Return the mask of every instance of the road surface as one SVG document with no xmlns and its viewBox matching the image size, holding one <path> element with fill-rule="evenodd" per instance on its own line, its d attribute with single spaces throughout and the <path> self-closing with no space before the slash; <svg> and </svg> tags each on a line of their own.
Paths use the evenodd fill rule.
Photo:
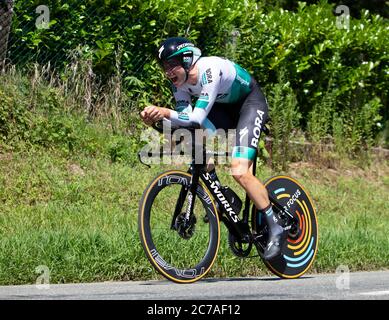
<svg viewBox="0 0 389 320">
<path fill-rule="evenodd" d="M 100 283 L 78 284 L 44 285 L 0 286 L 0 299 L 90 299 L 141 300 L 145 299 L 172 300 L 207 300 L 211 299 L 222 300 L 267 299 L 313 299 L 317 300 L 330 299 L 352 300 L 357 299 L 379 299 L 389 300 L 389 271 L 380 271 L 378 272 L 370 272 L 306 275 L 296 280 L 282 280 L 276 277 L 241 278 L 219 279 L 205 279 L 192 284 L 176 284 L 166 280 L 155 281 L 106 282 Z"/>
</svg>

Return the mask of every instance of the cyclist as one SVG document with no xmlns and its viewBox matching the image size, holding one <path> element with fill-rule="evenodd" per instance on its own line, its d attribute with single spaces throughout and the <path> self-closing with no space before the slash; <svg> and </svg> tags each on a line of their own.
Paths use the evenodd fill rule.
<svg viewBox="0 0 389 320">
<path fill-rule="evenodd" d="M 158 120 L 169 119 L 173 125 L 183 127 L 198 124 L 204 128 L 236 129 L 237 134 L 232 154 L 231 168 L 233 177 L 245 190 L 255 205 L 264 215 L 269 228 L 269 237 L 264 253 L 264 258 L 269 261 L 280 254 L 284 233 L 283 228 L 278 224 L 271 205 L 266 188 L 252 173 L 251 168 L 256 153 L 260 131 L 268 116 L 268 108 L 266 100 L 255 79 L 244 69 L 230 60 L 215 56 L 207 57 L 202 57 L 201 50 L 186 38 L 179 37 L 165 39 L 158 51 L 157 58 L 164 70 L 165 74 L 172 83 L 173 92 L 176 102 L 176 110 L 151 105 L 146 107 L 141 113 L 141 117 L 146 124 L 151 125 Z M 198 98 L 195 104 L 192 108 L 192 97 Z M 212 167 L 210 172 L 216 178 L 216 173 Z"/>
</svg>

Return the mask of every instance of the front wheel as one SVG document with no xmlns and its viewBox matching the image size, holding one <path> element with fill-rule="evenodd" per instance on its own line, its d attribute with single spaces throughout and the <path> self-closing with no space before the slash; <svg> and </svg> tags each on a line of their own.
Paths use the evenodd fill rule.
<svg viewBox="0 0 389 320">
<path fill-rule="evenodd" d="M 296 228 L 288 234 L 286 242 L 283 246 L 281 255 L 273 260 L 269 261 L 264 261 L 265 265 L 276 275 L 283 278 L 298 278 L 308 271 L 312 264 L 315 258 L 318 246 L 318 228 L 316 212 L 311 199 L 309 195 L 298 181 L 287 176 L 275 176 L 266 181 L 265 184 L 269 194 L 283 207 L 287 209 L 293 216 L 297 222 Z M 260 216 L 255 207 L 252 213 L 252 222 L 253 230 L 261 239 L 262 244 L 266 244 L 267 240 L 267 227 L 264 217 Z M 273 211 L 278 214 L 277 210 Z M 279 220 L 282 221 L 281 216 Z"/>
<path fill-rule="evenodd" d="M 193 214 L 190 219 L 185 220 L 186 216 L 187 203 L 193 200 L 188 191 L 192 176 L 188 173 L 181 171 L 167 171 L 156 177 L 149 185 L 144 192 L 139 205 L 138 225 L 141 243 L 150 262 L 159 273 L 168 279 L 180 283 L 190 283 L 198 280 L 205 276 L 212 266 L 217 255 L 220 241 L 220 227 L 217 211 L 211 196 L 201 182 L 197 187 L 194 205 Z M 179 211 L 178 217 L 173 217 L 178 207 Z"/>
</svg>

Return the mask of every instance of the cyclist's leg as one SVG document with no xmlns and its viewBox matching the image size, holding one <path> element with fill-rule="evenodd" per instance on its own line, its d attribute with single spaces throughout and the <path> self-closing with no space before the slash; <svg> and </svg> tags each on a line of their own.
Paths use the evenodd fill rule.
<svg viewBox="0 0 389 320">
<path fill-rule="evenodd" d="M 269 207 L 270 203 L 266 189 L 262 183 L 252 173 L 251 168 L 255 157 L 262 126 L 266 121 L 268 117 L 268 107 L 265 98 L 256 82 L 252 82 L 252 92 L 246 98 L 242 104 L 240 110 L 238 123 L 236 127 L 236 137 L 231 166 L 232 174 L 234 178 L 245 190 L 258 209 L 263 209 Z"/>
<path fill-rule="evenodd" d="M 247 193 L 249 197 L 254 203 L 256 207 L 261 209 L 266 208 L 270 205 L 270 201 L 268 195 L 267 190 L 257 177 L 252 174 L 252 167 L 253 161 L 248 159 L 242 158 L 233 158 L 231 164 L 231 168 L 232 174 L 235 180 L 244 188 Z"/>
<path fill-rule="evenodd" d="M 229 108 L 236 107 L 229 104 L 219 103 L 215 102 L 217 103 L 214 103 L 207 117 L 214 125 L 217 129 L 222 129 L 226 130 L 237 127 L 236 126 L 236 121 L 235 117 L 228 112 Z"/>
<path fill-rule="evenodd" d="M 265 98 L 258 85 L 254 83 L 252 88 L 252 92 L 247 96 L 241 107 L 239 121 L 238 121 L 236 138 L 231 167 L 234 179 L 244 188 L 248 195 L 255 205 L 265 216 L 269 229 L 269 234 L 268 243 L 264 253 L 264 258 L 269 260 L 279 255 L 283 240 L 283 228 L 277 224 L 277 220 L 273 212 L 266 188 L 252 173 L 251 167 L 256 156 L 258 142 L 262 127 L 266 121 L 268 116 L 268 107 Z"/>
</svg>

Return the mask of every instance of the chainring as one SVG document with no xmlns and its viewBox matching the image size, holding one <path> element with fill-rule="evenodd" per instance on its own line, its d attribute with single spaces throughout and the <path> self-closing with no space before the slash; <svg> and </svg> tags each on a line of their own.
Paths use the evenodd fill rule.
<svg viewBox="0 0 389 320">
<path fill-rule="evenodd" d="M 228 234 L 228 243 L 229 247 L 235 256 L 242 258 L 247 258 L 250 253 L 252 248 L 252 244 L 251 242 L 249 243 L 240 241 L 237 237 L 230 232 Z M 247 244 L 247 248 L 242 247 Z"/>
</svg>

